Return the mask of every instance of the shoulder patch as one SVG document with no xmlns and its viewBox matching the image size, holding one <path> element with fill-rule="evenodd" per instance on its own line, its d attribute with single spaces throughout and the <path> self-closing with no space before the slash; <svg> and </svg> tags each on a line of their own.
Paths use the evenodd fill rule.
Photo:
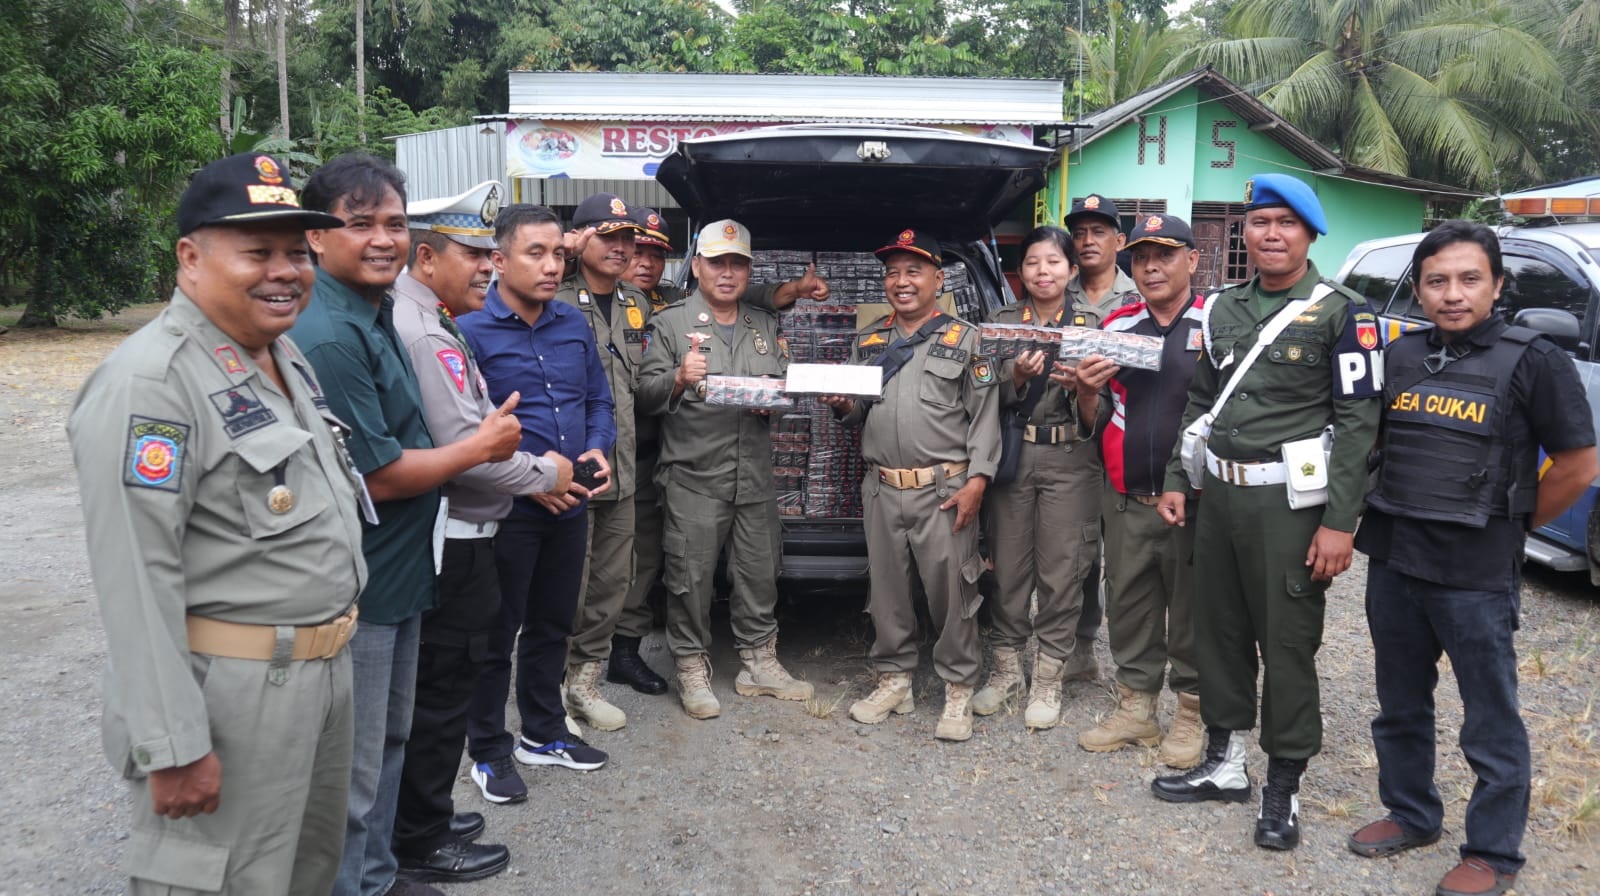
<svg viewBox="0 0 1600 896">
<path fill-rule="evenodd" d="M 125 450 L 124 485 L 175 492 L 180 491 L 182 467 L 190 426 L 181 423 L 134 415 L 129 417 L 129 425 Z"/>
<path fill-rule="evenodd" d="M 636 305 L 629 304 L 626 309 L 626 316 L 628 327 L 633 330 L 638 330 L 643 328 L 644 324 L 644 317 L 641 308 Z"/>
<path fill-rule="evenodd" d="M 980 385 L 986 385 L 994 382 L 995 378 L 994 364 L 988 357 L 974 354 L 971 358 L 970 369 L 973 382 Z"/>
<path fill-rule="evenodd" d="M 867 347 L 887 344 L 887 337 L 881 332 L 871 332 L 862 337 L 859 344 L 862 347 Z"/>
<path fill-rule="evenodd" d="M 1364 349 L 1370 350 L 1376 348 L 1379 343 L 1378 323 L 1376 315 L 1369 310 L 1357 310 L 1352 313 L 1358 344 Z"/>
<path fill-rule="evenodd" d="M 465 359 L 461 351 L 451 348 L 438 350 L 436 355 L 460 394 L 465 392 L 467 375 L 467 367 Z"/>
<path fill-rule="evenodd" d="M 247 382 L 212 393 L 208 397 L 212 405 L 222 418 L 225 430 L 230 439 L 234 439 L 277 422 L 276 415 L 262 403 L 251 385 Z"/>
</svg>

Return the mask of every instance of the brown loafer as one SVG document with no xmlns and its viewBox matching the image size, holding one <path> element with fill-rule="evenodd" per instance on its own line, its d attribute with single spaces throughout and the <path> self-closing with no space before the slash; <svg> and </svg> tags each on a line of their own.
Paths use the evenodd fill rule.
<svg viewBox="0 0 1600 896">
<path fill-rule="evenodd" d="M 1484 860 L 1475 856 L 1468 856 L 1442 878 L 1435 891 L 1436 896 L 1481 896 L 1506 893 L 1513 885 L 1517 875 L 1498 872 Z"/>
<path fill-rule="evenodd" d="M 1429 845 L 1438 841 L 1441 835 L 1441 829 L 1421 836 L 1409 835 L 1393 818 L 1385 818 L 1362 827 L 1347 838 L 1347 844 L 1350 850 L 1360 856 L 1371 858 L 1390 856 L 1414 848 Z"/>
</svg>

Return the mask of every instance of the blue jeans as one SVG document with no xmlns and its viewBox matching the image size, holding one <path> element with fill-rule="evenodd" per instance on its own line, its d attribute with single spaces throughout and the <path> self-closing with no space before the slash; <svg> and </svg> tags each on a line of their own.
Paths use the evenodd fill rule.
<svg viewBox="0 0 1600 896">
<path fill-rule="evenodd" d="M 344 850 L 333 892 L 336 896 L 380 896 L 393 885 L 398 864 L 391 845 L 405 746 L 410 733 L 415 690 L 421 614 L 396 625 L 360 622 L 349 644 L 353 663 L 354 745 Z"/>
<path fill-rule="evenodd" d="M 1391 818 L 1412 835 L 1440 830 L 1444 807 L 1434 781 L 1436 749 L 1434 692 L 1441 652 L 1449 656 L 1465 710 L 1459 745 L 1477 777 L 1465 814 L 1466 840 L 1460 855 L 1479 857 L 1502 873 L 1517 873 L 1525 860 L 1520 848 L 1529 810 L 1531 761 L 1528 737 L 1519 710 L 1514 633 L 1518 626 L 1520 580 L 1511 591 L 1477 591 L 1443 586 L 1391 570 L 1375 560 L 1368 565 L 1366 612 L 1374 646 L 1379 714 L 1370 726 L 1379 763 L 1379 793 Z"/>
</svg>

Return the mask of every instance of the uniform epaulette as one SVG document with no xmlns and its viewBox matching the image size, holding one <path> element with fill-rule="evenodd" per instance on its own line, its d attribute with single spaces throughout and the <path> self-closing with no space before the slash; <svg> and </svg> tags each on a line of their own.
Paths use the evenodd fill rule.
<svg viewBox="0 0 1600 896">
<path fill-rule="evenodd" d="M 1335 292 L 1344 295 L 1352 304 L 1365 306 L 1369 304 L 1366 296 L 1336 281 L 1322 276 L 1318 282 L 1327 286 Z"/>
<path fill-rule="evenodd" d="M 124 344 L 128 349 L 125 355 L 128 367 L 126 372 L 129 376 L 163 381 L 169 373 L 173 357 L 188 343 L 192 341 L 192 334 L 185 330 L 160 326 L 145 328 L 151 331 L 145 336 L 145 342 L 130 340 Z"/>
</svg>

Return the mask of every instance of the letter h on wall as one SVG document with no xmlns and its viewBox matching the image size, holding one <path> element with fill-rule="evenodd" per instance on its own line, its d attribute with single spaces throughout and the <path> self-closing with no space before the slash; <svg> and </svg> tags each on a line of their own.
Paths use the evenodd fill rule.
<svg viewBox="0 0 1600 896">
<path fill-rule="evenodd" d="M 1153 143 L 1158 147 L 1158 164 L 1165 165 L 1166 161 L 1166 147 L 1167 119 L 1165 115 L 1157 116 L 1157 131 L 1156 135 L 1150 135 L 1147 130 L 1148 122 L 1147 117 L 1142 115 L 1138 117 L 1139 125 L 1139 136 L 1137 164 L 1144 165 L 1146 161 L 1146 146 Z"/>
</svg>

